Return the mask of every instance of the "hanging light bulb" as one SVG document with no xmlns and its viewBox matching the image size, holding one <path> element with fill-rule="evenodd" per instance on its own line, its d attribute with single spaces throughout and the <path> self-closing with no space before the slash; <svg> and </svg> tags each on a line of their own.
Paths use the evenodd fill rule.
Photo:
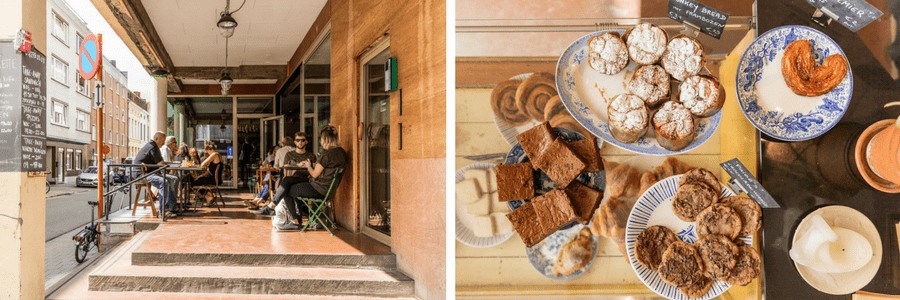
<svg viewBox="0 0 900 300">
<path fill-rule="evenodd" d="M 230 38 L 234 34 L 235 28 L 239 25 L 233 17 L 232 17 L 230 12 L 227 12 L 227 6 L 226 11 L 222 12 L 219 21 L 217 22 L 217 26 L 219 29 L 220 35 L 226 38 Z"/>
</svg>

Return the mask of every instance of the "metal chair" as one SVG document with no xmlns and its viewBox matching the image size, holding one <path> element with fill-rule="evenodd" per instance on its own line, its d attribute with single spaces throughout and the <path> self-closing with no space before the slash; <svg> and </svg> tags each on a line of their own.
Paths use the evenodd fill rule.
<svg viewBox="0 0 900 300">
<path fill-rule="evenodd" d="M 330 217 L 325 213 L 324 208 L 328 205 L 328 200 L 333 198 L 333 192 L 339 184 L 343 174 L 344 170 L 343 168 L 338 168 L 335 173 L 328 190 L 322 199 L 312 198 L 305 198 L 297 197 L 297 200 L 304 203 L 307 207 L 310 213 L 308 221 L 301 229 L 302 233 L 314 222 L 320 223 L 332 236 L 334 233 L 324 221 L 326 220 L 330 223 L 332 228 L 337 228 L 336 223 L 333 221 L 334 217 L 333 200 L 332 203 L 331 215 Z"/>
<path fill-rule="evenodd" d="M 216 201 L 216 197 L 221 201 L 223 208 L 225 205 L 224 199 L 217 185 L 221 184 L 221 170 L 225 164 L 223 163 L 218 165 L 216 170 L 214 172 L 214 185 L 208 185 L 192 186 L 192 188 L 195 192 L 201 189 L 207 189 L 213 196 L 213 204 L 215 204 L 217 209 L 220 216 L 223 216 L 220 207 Z"/>
<path fill-rule="evenodd" d="M 157 202 L 158 198 L 157 196 L 153 195 L 152 186 L 146 178 L 144 178 L 143 182 L 137 182 L 133 184 L 138 188 L 135 193 L 134 204 L 132 210 L 132 216 L 135 216 L 135 212 L 137 208 L 141 206 L 146 207 L 150 206 L 153 217 L 158 217 L 157 209 L 155 208 L 154 203 Z M 141 191 L 144 187 L 147 189 L 145 197 L 145 202 L 143 203 L 138 202 Z M 145 175 L 147 172 L 147 166 L 142 163 L 142 170 Z"/>
</svg>

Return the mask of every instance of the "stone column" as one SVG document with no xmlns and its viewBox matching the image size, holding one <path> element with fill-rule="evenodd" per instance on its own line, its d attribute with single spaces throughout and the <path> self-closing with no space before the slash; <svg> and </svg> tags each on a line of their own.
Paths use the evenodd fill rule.
<svg viewBox="0 0 900 300">
<path fill-rule="evenodd" d="M 0 212 L 0 273 L 0 299 L 44 299 L 45 221 L 46 217 L 46 196 L 44 192 L 44 176 L 31 176 L 24 172 L 0 172 Z M 47 23 L 46 1 L 10 0 L 4 2 L 3 7 L 0 11 L 0 38 L 12 39 L 20 28 L 31 32 L 34 48 L 46 55 Z M 17 87 L 9 88 L 21 90 L 22 83 Z"/>
<path fill-rule="evenodd" d="M 185 124 L 185 108 L 183 103 L 177 103 L 174 105 L 175 115 L 175 133 L 176 139 L 179 143 L 184 142 L 186 137 Z"/>
<path fill-rule="evenodd" d="M 167 79 L 164 77 L 155 77 L 157 85 L 156 99 L 147 99 L 150 103 L 151 124 L 150 129 L 150 133 L 148 134 L 148 138 L 152 138 L 153 134 L 158 131 L 166 132 L 167 114 Z"/>
</svg>

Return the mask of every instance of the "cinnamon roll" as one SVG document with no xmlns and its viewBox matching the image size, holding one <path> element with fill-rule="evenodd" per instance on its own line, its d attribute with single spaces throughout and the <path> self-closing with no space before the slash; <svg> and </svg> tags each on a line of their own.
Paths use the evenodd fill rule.
<svg viewBox="0 0 900 300">
<path fill-rule="evenodd" d="M 528 77 L 518 88 L 515 95 L 518 109 L 527 113 L 530 117 L 539 122 L 545 122 L 544 110 L 551 97 L 559 95 L 556 89 L 555 75 L 549 73 L 545 73 L 535 73 Z"/>
<path fill-rule="evenodd" d="M 665 31 L 655 24 L 647 23 L 640 23 L 624 33 L 623 38 L 628 48 L 629 57 L 638 64 L 645 65 L 653 64 L 659 61 L 666 49 L 668 37 Z"/>
<path fill-rule="evenodd" d="M 661 60 L 662 67 L 677 80 L 682 81 L 688 77 L 699 74 L 703 64 L 703 47 L 697 39 L 684 35 L 676 35 L 668 44 Z"/>
<path fill-rule="evenodd" d="M 833 54 L 826 58 L 820 66 L 816 66 L 816 62 L 813 53 L 809 40 L 795 40 L 786 47 L 782 61 L 782 74 L 787 85 L 795 94 L 803 96 L 818 96 L 827 93 L 836 87 L 841 82 L 848 72 L 848 65 L 846 60 L 841 54 Z"/>
<path fill-rule="evenodd" d="M 548 121 L 553 119 L 557 115 L 561 114 L 565 115 L 569 115 L 568 111 L 562 102 L 560 96 L 557 95 L 552 97 L 548 100 L 544 109 L 544 119 Z"/>
<path fill-rule="evenodd" d="M 491 96 L 491 106 L 496 117 L 502 122 L 511 126 L 518 126 L 526 124 L 531 119 L 527 112 L 523 111 L 518 108 L 515 95 L 518 88 L 522 81 L 520 80 L 509 80 L 497 84 L 493 90 Z"/>
</svg>

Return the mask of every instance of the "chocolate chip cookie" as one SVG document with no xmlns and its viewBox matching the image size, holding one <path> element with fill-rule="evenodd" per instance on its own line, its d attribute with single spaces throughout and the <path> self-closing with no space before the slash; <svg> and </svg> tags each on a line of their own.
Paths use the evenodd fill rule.
<svg viewBox="0 0 900 300">
<path fill-rule="evenodd" d="M 734 267 L 730 270 L 730 274 L 724 281 L 729 284 L 745 286 L 760 274 L 761 270 L 761 262 L 759 252 L 752 247 L 744 245 L 739 247 L 739 253 Z"/>
<path fill-rule="evenodd" d="M 733 240 L 737 237 L 742 228 L 742 222 L 739 214 L 729 206 L 721 203 L 716 203 L 707 208 L 699 213 L 697 217 L 697 235 L 701 237 L 712 234 L 716 234 L 723 235 Z"/>
<path fill-rule="evenodd" d="M 738 247 L 729 238 L 722 235 L 713 234 L 701 237 L 695 244 L 697 248 L 703 263 L 706 276 L 717 279 L 723 280 L 729 276 L 731 270 L 736 264 L 739 252 Z"/>
<path fill-rule="evenodd" d="M 681 186 L 688 183 L 693 183 L 700 182 L 708 186 L 713 189 L 717 198 L 722 192 L 722 187 L 717 177 L 710 171 L 706 169 L 702 168 L 696 168 L 698 169 L 693 169 L 684 174 L 684 176 L 680 178 L 678 185 Z"/>
<path fill-rule="evenodd" d="M 748 236 L 757 232 L 761 226 L 761 219 L 762 213 L 759 204 L 755 201 L 746 197 L 736 196 L 732 196 L 721 199 L 719 202 L 728 206 L 735 210 L 741 218 L 742 223 L 742 227 L 737 236 Z"/>
<path fill-rule="evenodd" d="M 678 287 L 678 290 L 683 294 L 689 298 L 692 299 L 700 298 L 707 294 L 715 281 L 705 276 L 700 276 L 690 284 L 683 287 Z"/>
<path fill-rule="evenodd" d="M 667 227 L 657 225 L 649 227 L 642 231 L 636 239 L 634 252 L 636 260 L 643 265 L 652 270 L 657 270 L 661 262 L 663 254 L 671 243 L 679 241 L 675 234 Z"/>
<path fill-rule="evenodd" d="M 662 280 L 672 286 L 679 287 L 690 285 L 696 280 L 703 276 L 704 265 L 697 250 L 691 245 L 682 241 L 677 241 L 670 244 L 664 253 L 658 271 Z"/>
<path fill-rule="evenodd" d="M 698 214 L 705 209 L 718 201 L 718 194 L 712 188 L 701 182 L 693 182 L 680 185 L 672 201 L 673 211 L 678 218 L 686 222 L 691 222 L 695 221 Z"/>
</svg>

